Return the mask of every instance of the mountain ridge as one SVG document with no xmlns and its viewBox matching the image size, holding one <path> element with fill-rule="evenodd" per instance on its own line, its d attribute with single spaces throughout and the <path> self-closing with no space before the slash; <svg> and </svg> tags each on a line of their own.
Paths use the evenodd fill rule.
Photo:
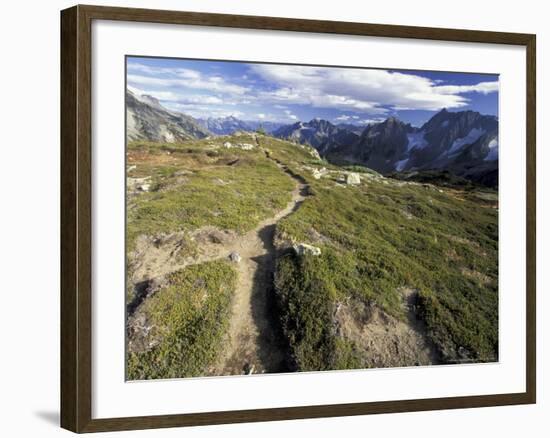
<svg viewBox="0 0 550 438">
<path fill-rule="evenodd" d="M 498 120 L 495 116 L 485 115 L 472 111 L 451 112 L 444 108 L 420 127 L 415 127 L 392 116 L 382 122 L 367 125 L 359 135 L 346 129 L 346 126 L 335 125 L 328 121 L 319 119 L 284 126 L 273 132 L 274 136 L 312 146 L 318 150 L 321 155 L 330 160 L 339 163 L 360 164 L 382 173 L 431 170 L 438 169 L 451 171 L 457 175 L 493 186 L 498 185 Z M 493 175 L 487 179 L 487 174 Z"/>
<path fill-rule="evenodd" d="M 197 122 L 206 129 L 217 135 L 231 135 L 238 131 L 250 132 L 255 131 L 261 128 L 266 132 L 270 133 L 282 126 L 284 124 L 270 121 L 264 121 L 242 120 L 232 115 L 224 117 L 215 117 L 201 118 L 197 119 Z"/>
<path fill-rule="evenodd" d="M 195 119 L 190 116 L 180 113 L 171 111 L 162 106 L 158 99 L 148 95 L 138 95 L 129 90 L 126 90 L 126 114 L 127 130 L 126 135 L 128 141 L 143 140 L 159 142 L 160 141 L 171 143 L 182 141 L 205 138 L 211 135 L 209 131 L 200 126 Z"/>
<path fill-rule="evenodd" d="M 175 142 L 199 139 L 215 135 L 231 135 L 237 132 L 252 132 L 261 129 L 274 137 L 314 147 L 321 156 L 335 163 L 363 165 L 383 174 L 433 170 L 447 170 L 459 176 L 494 187 L 498 186 L 498 118 L 470 110 L 451 112 L 444 108 L 418 128 L 393 116 L 381 122 L 369 124 L 363 129 L 355 125 L 337 124 L 317 117 L 307 122 L 299 121 L 287 125 L 268 121 L 244 121 L 234 116 L 200 119 L 166 109 L 154 96 L 134 94 L 128 89 L 126 95 L 127 110 L 128 140 L 139 140 Z"/>
</svg>

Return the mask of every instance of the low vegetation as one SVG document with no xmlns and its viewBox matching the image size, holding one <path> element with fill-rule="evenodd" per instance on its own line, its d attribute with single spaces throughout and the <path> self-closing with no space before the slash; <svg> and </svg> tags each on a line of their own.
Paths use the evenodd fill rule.
<svg viewBox="0 0 550 438">
<path fill-rule="evenodd" d="M 236 273 L 230 264 L 224 261 L 216 261 L 192 266 L 169 274 L 165 285 L 152 296 L 146 299 L 136 312 L 146 323 L 146 337 L 155 346 L 144 351 L 128 352 L 127 378 L 131 380 L 201 376 L 216 357 L 222 346 L 222 341 L 227 328 L 230 312 L 230 304 L 236 281 Z"/>
<path fill-rule="evenodd" d="M 339 167 L 316 157 L 310 148 L 262 135 L 242 135 L 174 144 L 135 142 L 128 145 L 127 233 L 129 279 L 133 261 L 140 258 L 135 246 L 137 237 L 192 231 L 207 225 L 241 234 L 253 229 L 264 219 L 287 206 L 296 183 L 283 170 L 290 172 L 307 185 L 307 196 L 298 209 L 276 224 L 276 237 L 279 253 L 275 275 L 275 286 L 278 317 L 289 351 L 288 363 L 293 370 L 349 369 L 364 366 L 364 352 L 352 340 L 341 335 L 335 317 L 340 306 L 353 301 L 378 309 L 389 317 L 404 321 L 407 317 L 401 289 L 415 290 L 416 313 L 426 325 L 426 334 L 437 350 L 441 363 L 494 361 L 498 359 L 498 192 L 449 177 L 429 174 L 421 177 L 388 178 L 361 166 Z M 216 359 L 228 324 L 229 310 L 236 279 L 234 268 L 223 260 L 189 266 L 169 274 L 160 289 L 146 298 L 131 317 L 143 316 L 151 328 L 152 344 L 141 351 L 130 351 L 128 355 L 128 378 L 133 379 L 165 378 L 203 375 Z M 290 248 L 293 243 L 305 243 L 320 248 L 321 255 L 297 255 Z M 357 171 L 362 181 L 356 185 L 346 184 L 346 174 Z M 252 150 L 223 147 L 224 142 L 253 144 Z M 191 254 L 197 250 L 189 240 L 184 250 Z"/>
<path fill-rule="evenodd" d="M 321 248 L 323 255 L 302 261 L 290 254 L 279 259 L 277 278 L 283 323 L 298 369 L 314 369 L 322 362 L 333 368 L 346 368 L 357 352 L 349 342 L 337 342 L 336 330 L 330 330 L 332 316 L 338 303 L 353 299 L 376 305 L 389 315 L 404 319 L 403 300 L 398 290 L 403 287 L 417 289 L 420 315 L 427 324 L 428 334 L 437 347 L 443 363 L 466 361 L 494 361 L 498 354 L 498 213 L 493 204 L 486 202 L 488 192 L 485 188 L 479 199 L 474 191 L 467 194 L 429 184 L 407 183 L 365 173 L 359 186 L 341 185 L 335 173 L 316 181 L 297 161 L 293 168 L 309 181 L 311 195 L 298 211 L 278 224 L 278 235 L 284 240 L 307 242 Z"/>
<path fill-rule="evenodd" d="M 303 371 L 315 371 L 358 368 L 360 363 L 352 345 L 344 339 L 336 337 L 333 323 L 334 303 L 342 294 L 334 288 L 335 284 L 332 280 L 332 268 L 328 269 L 327 256 L 321 258 L 309 255 L 298 257 L 294 253 L 289 253 L 278 260 L 276 281 L 275 285 L 277 292 L 281 324 L 287 339 L 290 349 L 289 365 L 291 369 Z M 319 269 L 325 270 L 322 274 Z"/>
<path fill-rule="evenodd" d="M 483 189 L 485 186 L 481 184 L 477 184 L 471 180 L 455 175 L 449 171 L 445 170 L 430 170 L 418 172 L 419 171 L 398 172 L 390 173 L 389 177 L 405 181 L 412 181 L 435 184 L 439 186 L 443 186 L 467 190 Z"/>
<path fill-rule="evenodd" d="M 266 160 L 264 154 L 257 148 L 251 151 L 223 148 L 220 140 L 210 142 L 212 146 L 206 141 L 183 144 L 131 143 L 128 148 L 128 165 L 137 166 L 128 173 L 130 178 L 150 177 L 149 190 L 130 193 L 127 203 L 127 239 L 129 252 L 134 248 L 136 236 L 151 235 L 196 229 L 204 225 L 210 225 L 243 233 L 252 229 L 263 219 L 286 206 L 290 199 L 290 193 L 294 187 L 292 182 L 272 161 Z"/>
</svg>

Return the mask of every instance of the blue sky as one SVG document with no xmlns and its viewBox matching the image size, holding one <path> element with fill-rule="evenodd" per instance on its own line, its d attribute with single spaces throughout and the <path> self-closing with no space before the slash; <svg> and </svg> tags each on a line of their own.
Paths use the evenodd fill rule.
<svg viewBox="0 0 550 438">
<path fill-rule="evenodd" d="M 159 99 L 165 107 L 199 118 L 234 116 L 243 120 L 260 120 L 287 123 L 322 118 L 335 123 L 352 123 L 360 126 L 395 116 L 418 127 L 443 107 L 451 111 L 471 110 L 498 116 L 498 75 L 490 74 L 456 73 L 423 71 L 283 65 L 237 62 L 127 57 L 127 84 L 129 89 L 140 94 L 148 94 Z"/>
</svg>

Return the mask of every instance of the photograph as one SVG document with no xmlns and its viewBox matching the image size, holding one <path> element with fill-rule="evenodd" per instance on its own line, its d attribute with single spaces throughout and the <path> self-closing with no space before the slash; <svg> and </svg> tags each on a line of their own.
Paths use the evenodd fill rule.
<svg viewBox="0 0 550 438">
<path fill-rule="evenodd" d="M 130 381 L 267 374 L 496 363 L 499 359 L 499 77 L 495 72 L 431 71 L 332 65 L 310 65 L 126 55 L 125 66 L 125 143 L 125 233 L 126 281 L 125 296 L 126 379 Z"/>
</svg>

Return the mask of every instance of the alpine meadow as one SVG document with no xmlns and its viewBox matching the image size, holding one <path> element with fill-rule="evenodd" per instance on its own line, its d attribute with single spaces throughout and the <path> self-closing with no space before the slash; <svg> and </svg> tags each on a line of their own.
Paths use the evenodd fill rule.
<svg viewBox="0 0 550 438">
<path fill-rule="evenodd" d="M 499 77 L 493 74 L 334 67 L 160 58 L 126 57 L 126 379 L 137 380 L 398 367 L 495 362 L 499 360 L 498 227 Z"/>
</svg>

